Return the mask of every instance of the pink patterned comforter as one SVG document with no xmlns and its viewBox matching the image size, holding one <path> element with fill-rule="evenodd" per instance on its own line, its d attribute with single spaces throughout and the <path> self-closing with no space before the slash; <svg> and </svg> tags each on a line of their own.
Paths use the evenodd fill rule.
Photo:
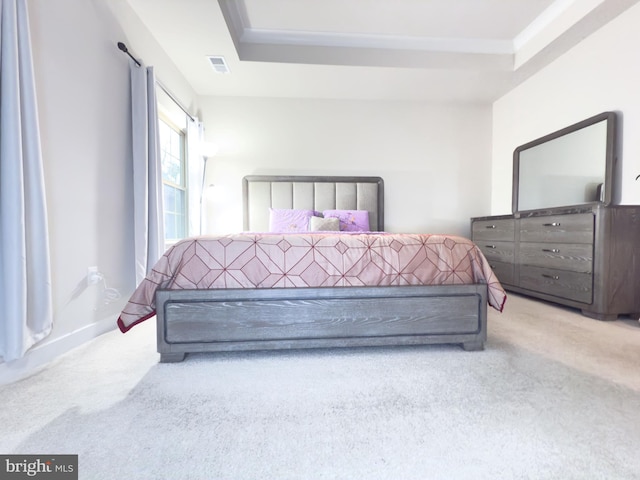
<svg viewBox="0 0 640 480">
<path fill-rule="evenodd" d="M 125 332 L 137 324 L 155 315 L 155 291 L 161 289 L 268 288 L 303 287 L 328 287 L 463 284 L 484 283 L 488 284 L 488 303 L 501 312 L 507 296 L 480 250 L 469 240 L 459 236 L 422 234 L 355 233 L 314 233 L 272 234 L 252 233 L 221 236 L 195 237 L 178 242 L 166 252 L 134 292 L 117 321 L 120 331 Z"/>
</svg>

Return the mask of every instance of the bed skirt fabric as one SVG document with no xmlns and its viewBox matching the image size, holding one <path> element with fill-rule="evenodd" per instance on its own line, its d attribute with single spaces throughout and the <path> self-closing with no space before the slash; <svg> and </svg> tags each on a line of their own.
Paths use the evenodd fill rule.
<svg viewBox="0 0 640 480">
<path fill-rule="evenodd" d="M 466 238 L 448 235 L 368 233 L 327 233 L 270 234 L 260 233 L 197 237 L 178 242 L 165 253 L 135 291 L 118 319 L 118 326 L 122 332 L 155 315 L 155 295 L 157 290 L 232 289 L 244 288 L 257 289 L 334 287 L 363 287 L 417 285 L 453 285 L 486 284 L 488 289 L 487 302 L 501 312 L 506 298 L 506 294 L 484 256 L 476 245 Z"/>
</svg>

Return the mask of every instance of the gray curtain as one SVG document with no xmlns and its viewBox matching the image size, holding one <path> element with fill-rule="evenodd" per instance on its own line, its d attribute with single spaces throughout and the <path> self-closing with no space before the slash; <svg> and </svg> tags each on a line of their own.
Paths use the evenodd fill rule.
<svg viewBox="0 0 640 480">
<path fill-rule="evenodd" d="M 49 247 L 43 165 L 41 152 L 35 86 L 26 0 L 0 0 L 0 210 L 0 356 L 6 362 L 21 358 L 30 347 L 47 336 L 51 331 L 53 322 Z"/>
<path fill-rule="evenodd" d="M 130 59 L 133 162 L 134 190 L 134 206 L 135 266 L 136 284 L 139 284 L 164 252 L 164 236 L 161 163 L 158 133 L 158 121 L 155 79 L 153 67 L 138 66 L 134 61 Z"/>
</svg>

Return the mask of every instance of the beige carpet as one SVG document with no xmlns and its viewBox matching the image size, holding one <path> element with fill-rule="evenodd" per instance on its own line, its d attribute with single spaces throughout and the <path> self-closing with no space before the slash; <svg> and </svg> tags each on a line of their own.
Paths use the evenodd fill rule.
<svg viewBox="0 0 640 480">
<path fill-rule="evenodd" d="M 518 348 L 563 364 L 573 369 L 596 376 L 604 380 L 619 384 L 640 392 L 640 323 L 637 319 L 623 318 L 613 322 L 603 322 L 586 318 L 576 310 L 534 300 L 509 292 L 504 314 L 490 312 L 490 343 L 503 348 Z"/>
<path fill-rule="evenodd" d="M 0 452 L 30 454 L 78 454 L 80 479 L 390 479 L 640 479 L 640 324 L 632 319 L 603 323 L 571 311 L 510 294 L 504 313 L 490 312 L 488 344 L 484 352 L 466 352 L 456 346 L 300 351 L 190 356 L 181 364 L 157 364 L 154 323 L 141 324 L 125 335 L 113 331 L 64 356 L 39 374 L 0 389 Z"/>
</svg>

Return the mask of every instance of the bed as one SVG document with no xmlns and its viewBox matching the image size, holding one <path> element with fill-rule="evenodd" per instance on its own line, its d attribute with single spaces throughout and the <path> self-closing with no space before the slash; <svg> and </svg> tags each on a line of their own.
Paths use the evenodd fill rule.
<svg viewBox="0 0 640 480">
<path fill-rule="evenodd" d="M 404 345 L 459 344 L 468 351 L 482 350 L 487 337 L 487 304 L 501 311 L 507 296 L 481 252 L 470 240 L 458 236 L 426 234 L 391 234 L 384 231 L 384 182 L 379 177 L 253 176 L 243 178 L 243 233 L 184 239 L 169 249 L 137 288 L 117 320 L 122 333 L 155 315 L 157 324 L 157 346 L 161 362 L 181 362 L 187 353 L 258 350 Z M 368 228 L 364 231 L 270 232 L 270 210 L 348 211 L 368 212 Z"/>
</svg>

